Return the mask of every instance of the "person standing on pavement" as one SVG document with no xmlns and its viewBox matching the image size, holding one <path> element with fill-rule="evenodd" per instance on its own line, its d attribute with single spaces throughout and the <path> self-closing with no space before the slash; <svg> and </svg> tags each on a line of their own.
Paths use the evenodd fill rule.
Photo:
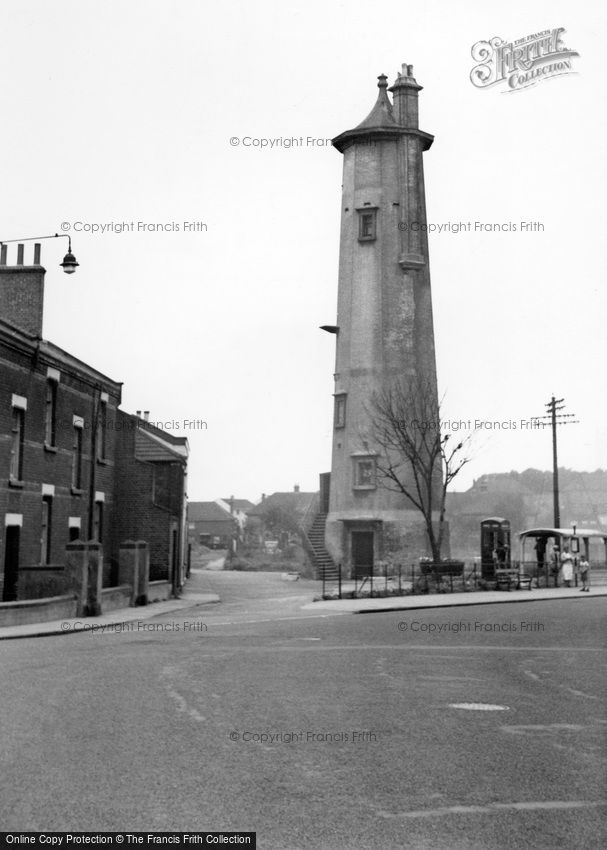
<svg viewBox="0 0 607 850">
<path fill-rule="evenodd" d="M 580 577 L 582 582 L 582 586 L 581 591 L 589 592 L 590 580 L 590 565 L 585 555 L 580 559 Z"/>
<path fill-rule="evenodd" d="M 495 555 L 498 567 L 503 567 L 506 563 L 506 559 L 507 551 L 504 543 L 500 541 L 497 545 L 495 551 Z"/>
<path fill-rule="evenodd" d="M 573 578 L 573 557 L 569 550 L 569 546 L 565 543 L 560 558 L 563 583 L 567 587 L 571 587 L 571 582 Z"/>
<path fill-rule="evenodd" d="M 534 548 L 536 552 L 538 570 L 543 570 L 545 561 L 546 549 L 546 538 L 537 537 Z"/>
<path fill-rule="evenodd" d="M 540 588 L 540 577 L 544 572 L 546 561 L 547 538 L 537 537 L 534 548 L 536 553 L 537 562 L 536 579 L 536 586 Z M 548 576 L 546 570 L 545 577 L 547 587 L 548 585 Z"/>
<path fill-rule="evenodd" d="M 554 544 L 553 543 L 550 561 L 551 566 L 550 571 L 554 577 L 555 587 L 558 587 L 559 568 L 560 556 L 560 551 L 558 545 Z"/>
</svg>

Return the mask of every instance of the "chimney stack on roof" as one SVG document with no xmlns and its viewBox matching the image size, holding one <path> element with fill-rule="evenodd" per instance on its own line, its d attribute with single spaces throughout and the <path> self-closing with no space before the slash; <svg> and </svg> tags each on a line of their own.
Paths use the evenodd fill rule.
<svg viewBox="0 0 607 850">
<path fill-rule="evenodd" d="M 401 72 L 397 72 L 397 79 L 389 90 L 393 95 L 393 105 L 396 120 L 401 126 L 412 129 L 418 129 L 418 92 L 422 89 L 413 76 L 413 66 L 403 63 Z"/>
<path fill-rule="evenodd" d="M 0 315 L 4 321 L 38 338 L 42 337 L 44 287 L 45 270 L 40 264 L 40 243 L 35 243 L 33 251 L 33 261 L 31 265 L 24 265 L 25 255 L 24 244 L 18 242 L 17 249 L 16 265 L 7 266 L 8 254 L 8 244 L 2 244 L 0 248 Z"/>
</svg>

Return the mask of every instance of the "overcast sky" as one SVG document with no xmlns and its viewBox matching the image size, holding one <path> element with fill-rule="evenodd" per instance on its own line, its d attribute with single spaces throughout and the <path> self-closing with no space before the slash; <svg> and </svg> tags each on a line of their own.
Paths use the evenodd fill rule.
<svg viewBox="0 0 607 850">
<path fill-rule="evenodd" d="M 330 469 L 335 338 L 317 329 L 336 320 L 342 155 L 328 144 L 258 148 L 244 139 L 329 139 L 361 122 L 376 101 L 376 76 L 385 72 L 391 84 L 402 62 L 413 64 L 420 92 L 420 127 L 436 137 L 425 156 L 428 222 L 517 223 L 515 232 L 432 233 L 430 251 L 438 371 L 445 415 L 457 420 L 514 422 L 517 429 L 484 430 L 477 436 L 474 458 L 456 487 L 463 489 L 484 472 L 551 468 L 550 434 L 521 429 L 520 422 L 540 413 L 554 392 L 581 421 L 560 431 L 560 464 L 579 469 L 607 468 L 605 391 L 607 295 L 605 284 L 605 117 L 604 3 L 439 1 L 379 5 L 331 0 L 244 2 L 3 2 L 3 8 L 0 99 L 2 168 L 1 240 L 56 232 L 67 222 L 80 268 L 72 277 L 59 270 L 65 240 L 42 243 L 47 271 L 44 336 L 123 384 L 123 409 L 144 409 L 190 440 L 189 497 L 197 501 L 231 494 L 256 500 L 261 493 L 293 488 L 317 490 L 319 473 Z M 472 45 L 497 35 L 509 42 L 563 26 L 563 43 L 578 54 L 569 73 L 518 91 L 471 85 Z M 86 233 L 83 225 L 124 223 L 135 228 Z M 179 224 L 173 232 L 142 231 L 139 224 Z M 521 232 L 520 221 L 540 222 L 544 230 Z M 206 422 L 207 428 L 184 428 L 184 420 Z M 200 222 L 207 227 L 184 232 L 184 222 Z"/>
</svg>

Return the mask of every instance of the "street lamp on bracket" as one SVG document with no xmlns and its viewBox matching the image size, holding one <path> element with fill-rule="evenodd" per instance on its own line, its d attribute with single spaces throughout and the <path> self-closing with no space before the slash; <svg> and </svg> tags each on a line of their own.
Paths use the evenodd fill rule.
<svg viewBox="0 0 607 850">
<path fill-rule="evenodd" d="M 66 274 L 73 274 L 79 265 L 72 251 L 71 238 L 70 234 L 62 234 L 57 233 L 46 236 L 29 237 L 18 239 L 0 240 L 0 247 L 4 260 L 5 250 L 4 246 L 10 243 L 22 243 L 26 241 L 38 241 L 53 238 L 68 238 L 68 251 L 60 264 Z"/>
</svg>

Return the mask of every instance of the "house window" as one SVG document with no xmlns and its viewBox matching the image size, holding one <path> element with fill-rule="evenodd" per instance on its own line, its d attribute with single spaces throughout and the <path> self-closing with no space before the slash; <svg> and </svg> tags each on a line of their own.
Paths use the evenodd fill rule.
<svg viewBox="0 0 607 850">
<path fill-rule="evenodd" d="M 10 476 L 11 480 L 16 481 L 21 481 L 23 476 L 23 460 L 24 438 L 25 409 L 21 407 L 13 407 L 12 416 L 12 440 L 11 453 Z"/>
<path fill-rule="evenodd" d="M 93 540 L 100 542 L 102 542 L 103 528 L 103 511 L 104 503 L 101 501 L 96 501 L 94 505 L 93 526 Z"/>
<path fill-rule="evenodd" d="M 77 541 L 80 537 L 81 525 L 81 521 L 80 517 L 69 517 L 68 524 L 68 537 L 70 542 Z"/>
<path fill-rule="evenodd" d="M 341 428 L 345 427 L 346 421 L 346 394 L 335 394 L 334 423 L 334 428 Z"/>
<path fill-rule="evenodd" d="M 41 551 L 40 562 L 43 567 L 51 563 L 51 543 L 52 521 L 52 497 L 48 496 L 43 496 L 42 503 L 41 543 Z"/>
<path fill-rule="evenodd" d="M 82 465 L 83 443 L 83 421 L 75 419 L 74 423 L 73 434 L 72 477 L 72 489 L 80 491 L 82 488 Z"/>
<path fill-rule="evenodd" d="M 354 489 L 376 489 L 376 460 L 374 456 L 366 456 L 360 457 L 354 459 L 355 466 L 354 475 Z"/>
<path fill-rule="evenodd" d="M 107 439 L 107 402 L 102 398 L 99 403 L 99 407 L 97 427 L 97 459 L 102 460 L 106 459 Z"/>
<path fill-rule="evenodd" d="M 358 241 L 371 241 L 376 239 L 376 227 L 377 221 L 376 216 L 377 210 L 374 208 L 365 208 L 358 210 L 359 218 L 358 222 L 359 226 Z"/>
<path fill-rule="evenodd" d="M 50 378 L 46 383 L 46 411 L 45 434 L 45 442 L 47 446 L 55 447 L 56 433 L 57 392 L 57 382 Z"/>
<path fill-rule="evenodd" d="M 153 475 L 153 503 L 159 507 L 168 510 L 171 508 L 171 465 L 164 463 L 154 464 Z"/>
</svg>

